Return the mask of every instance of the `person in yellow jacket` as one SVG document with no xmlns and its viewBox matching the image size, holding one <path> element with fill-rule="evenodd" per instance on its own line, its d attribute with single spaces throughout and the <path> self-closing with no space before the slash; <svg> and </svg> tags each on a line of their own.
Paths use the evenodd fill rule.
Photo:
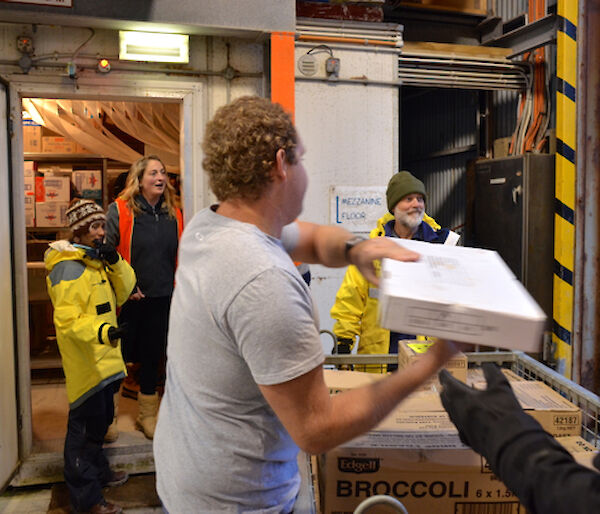
<svg viewBox="0 0 600 514">
<path fill-rule="evenodd" d="M 102 449 L 103 441 L 114 414 L 113 396 L 126 374 L 126 368 L 121 354 L 120 339 L 125 330 L 117 325 L 116 308 L 125 302 L 134 288 L 136 280 L 134 271 L 112 246 L 103 243 L 106 218 L 102 208 L 91 200 L 80 199 L 73 202 L 66 214 L 73 236 L 72 241 L 61 240 L 50 244 L 44 259 L 47 272 L 47 287 L 54 309 L 53 318 L 66 381 L 66 388 L 69 405 L 69 415 L 64 451 L 64 475 L 74 510 L 102 514 L 114 514 L 122 511 L 121 507 L 105 502 L 101 487 L 120 485 L 128 479 L 128 473 L 112 471 Z"/>
<path fill-rule="evenodd" d="M 414 339 L 415 335 L 391 332 L 377 325 L 378 299 L 378 289 L 366 280 L 355 266 L 349 266 L 336 296 L 335 303 L 330 312 L 331 317 L 336 320 L 333 331 L 337 339 L 337 345 L 333 353 L 348 354 L 352 352 L 357 336 L 359 340 L 357 354 L 385 354 L 398 352 L 398 341 L 404 339 Z M 391 177 L 386 190 L 386 196 L 389 212 L 379 219 L 376 227 L 370 233 L 371 238 L 383 236 L 417 240 L 441 244 L 456 244 L 459 237 L 456 233 L 443 228 L 425 213 L 426 192 L 424 183 L 407 171 L 402 171 Z M 365 371 L 382 371 L 381 366 L 369 367 Z M 377 276 L 380 271 L 380 261 L 375 262 Z M 388 365 L 388 371 L 396 369 L 395 365 Z"/>
</svg>

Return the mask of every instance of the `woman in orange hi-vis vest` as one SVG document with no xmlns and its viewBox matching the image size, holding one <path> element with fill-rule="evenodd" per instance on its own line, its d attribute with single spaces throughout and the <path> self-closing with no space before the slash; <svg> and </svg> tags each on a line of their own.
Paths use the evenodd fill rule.
<svg viewBox="0 0 600 514">
<path fill-rule="evenodd" d="M 132 165 L 128 174 L 125 189 L 108 208 L 106 238 L 108 243 L 113 244 L 134 269 L 137 277 L 136 289 L 122 308 L 119 318 L 120 324 L 127 326 L 127 334 L 122 342 L 125 362 L 140 362 L 139 376 L 140 390 L 138 396 L 139 414 L 136 419 L 136 425 L 148 438 L 153 439 L 159 403 L 157 388 L 159 374 L 165 359 L 169 312 L 173 289 L 179 239 L 183 228 L 182 212 L 176 205 L 176 196 L 163 163 L 155 154 L 140 159 Z"/>
</svg>

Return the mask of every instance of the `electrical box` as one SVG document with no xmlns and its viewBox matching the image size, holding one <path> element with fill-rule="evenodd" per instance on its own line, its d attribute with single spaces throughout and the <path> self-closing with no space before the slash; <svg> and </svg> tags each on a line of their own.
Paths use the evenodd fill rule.
<svg viewBox="0 0 600 514">
<path fill-rule="evenodd" d="M 555 159 L 553 154 L 527 154 L 507 158 L 477 161 L 467 173 L 467 215 L 465 231 L 465 245 L 496 250 L 542 308 L 548 317 L 552 320 L 552 312 L 554 249 L 554 221 Z"/>
</svg>

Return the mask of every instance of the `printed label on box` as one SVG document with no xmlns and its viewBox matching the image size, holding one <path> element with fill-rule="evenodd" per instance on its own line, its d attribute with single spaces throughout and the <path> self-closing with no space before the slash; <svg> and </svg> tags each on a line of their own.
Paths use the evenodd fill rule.
<svg viewBox="0 0 600 514">
<path fill-rule="evenodd" d="M 68 177 L 43 177 L 44 191 L 44 202 L 69 202 L 70 198 L 70 182 Z"/>
<path fill-rule="evenodd" d="M 74 170 L 72 177 L 72 181 L 76 188 L 83 198 L 101 199 L 102 191 L 102 174 L 101 170 Z"/>
<path fill-rule="evenodd" d="M 36 205 L 36 225 L 39 227 L 62 227 L 67 226 L 66 211 L 68 207 L 68 202 L 38 202 Z"/>
</svg>

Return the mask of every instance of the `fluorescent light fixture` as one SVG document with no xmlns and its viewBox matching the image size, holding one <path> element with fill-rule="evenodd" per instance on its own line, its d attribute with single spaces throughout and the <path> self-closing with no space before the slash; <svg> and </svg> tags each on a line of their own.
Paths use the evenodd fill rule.
<svg viewBox="0 0 600 514">
<path fill-rule="evenodd" d="M 120 50 L 119 55 L 120 60 L 187 63 L 189 62 L 189 35 L 128 31 L 119 31 Z"/>
</svg>

